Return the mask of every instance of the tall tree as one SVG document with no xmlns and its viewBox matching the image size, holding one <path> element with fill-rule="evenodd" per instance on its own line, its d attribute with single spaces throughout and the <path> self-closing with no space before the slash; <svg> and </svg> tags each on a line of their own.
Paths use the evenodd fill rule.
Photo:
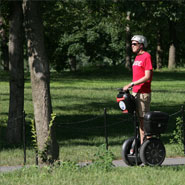
<svg viewBox="0 0 185 185">
<path fill-rule="evenodd" d="M 8 51 L 8 47 L 7 42 L 8 44 L 8 38 L 6 32 L 4 28 L 4 19 L 0 11 L 0 42 L 1 58 L 1 64 L 3 65 L 4 69 L 4 70 L 8 70 L 9 66 L 9 62 Z"/>
<path fill-rule="evenodd" d="M 23 54 L 23 29 L 22 25 L 23 21 L 22 6 L 20 1 L 16 2 L 12 1 L 10 5 L 11 5 L 10 27 L 9 28 L 9 61 L 10 83 L 10 94 L 9 109 L 9 113 L 7 131 L 7 139 L 9 143 L 13 143 L 13 144 L 22 142 L 21 141 L 22 125 L 23 119 L 24 95 L 24 75 Z"/>
<path fill-rule="evenodd" d="M 156 65 L 157 69 L 163 68 L 162 67 L 162 56 L 163 52 L 162 48 L 161 44 L 162 46 L 161 41 L 161 31 L 159 28 L 157 31 L 157 35 L 156 39 L 157 37 L 156 41 L 157 39 L 156 55 Z"/>
<path fill-rule="evenodd" d="M 39 163 L 50 163 L 57 159 L 58 159 L 59 151 L 58 146 L 54 132 L 54 127 L 50 125 L 52 109 L 50 91 L 50 84 L 49 65 L 45 50 L 43 30 L 43 26 L 41 18 L 40 7 L 40 1 L 23 0 L 23 7 L 25 19 L 25 28 L 27 40 L 28 54 L 29 65 L 31 74 L 32 96 L 34 108 L 34 115 L 36 128 L 38 149 L 39 149 L 41 155 L 39 155 Z"/>
<path fill-rule="evenodd" d="M 176 67 L 176 32 L 175 23 L 173 21 L 169 21 L 169 25 L 170 41 L 169 52 L 168 67 L 170 69 L 172 69 Z"/>
<path fill-rule="evenodd" d="M 131 12 L 129 11 L 127 12 L 126 21 L 127 21 L 126 28 L 126 36 L 125 41 L 126 39 L 126 44 L 125 48 L 126 46 L 125 61 L 126 61 L 125 66 L 127 69 L 131 70 L 131 36 L 130 25 L 129 21 L 130 23 L 130 16 Z"/>
</svg>

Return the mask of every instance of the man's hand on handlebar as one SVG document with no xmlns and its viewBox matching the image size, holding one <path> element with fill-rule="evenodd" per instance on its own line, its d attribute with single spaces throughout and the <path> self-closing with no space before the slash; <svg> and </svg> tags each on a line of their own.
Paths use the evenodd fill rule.
<svg viewBox="0 0 185 185">
<path fill-rule="evenodd" d="M 126 91 L 130 89 L 131 87 L 132 89 L 132 84 L 129 84 L 123 87 L 123 91 Z"/>
</svg>

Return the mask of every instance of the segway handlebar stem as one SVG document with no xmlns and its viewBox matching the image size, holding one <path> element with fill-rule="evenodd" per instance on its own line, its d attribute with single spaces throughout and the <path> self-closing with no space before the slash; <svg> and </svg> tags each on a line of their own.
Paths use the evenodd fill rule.
<svg viewBox="0 0 185 185">
<path fill-rule="evenodd" d="M 132 90 L 132 88 L 128 88 L 128 90 L 123 90 L 123 88 L 117 88 L 118 91 L 124 93 L 130 93 L 128 92 Z"/>
</svg>

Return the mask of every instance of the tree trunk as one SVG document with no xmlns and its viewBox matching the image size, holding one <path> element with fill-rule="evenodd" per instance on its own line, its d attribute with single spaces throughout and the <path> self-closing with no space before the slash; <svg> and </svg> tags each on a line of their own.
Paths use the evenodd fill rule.
<svg viewBox="0 0 185 185">
<path fill-rule="evenodd" d="M 54 132 L 54 127 L 50 128 L 49 126 L 51 118 L 52 109 L 50 93 L 49 70 L 49 66 L 45 50 L 44 43 L 43 27 L 41 19 L 40 9 L 39 8 L 40 2 L 36 1 L 24 0 L 23 6 L 25 18 L 25 29 L 27 38 L 27 42 L 29 59 L 29 64 L 31 76 L 32 94 L 33 103 L 34 107 L 34 113 L 36 129 L 37 137 L 37 142 L 40 155 L 39 156 L 39 163 L 51 163 L 58 158 L 59 153 L 58 146 Z"/>
<path fill-rule="evenodd" d="M 72 71 L 76 71 L 76 57 L 72 56 L 69 57 L 70 70 Z"/>
<path fill-rule="evenodd" d="M 171 21 L 169 23 L 170 39 L 171 43 L 170 41 L 169 53 L 168 66 L 169 69 L 172 69 L 176 67 L 176 34 L 175 23 Z"/>
<path fill-rule="evenodd" d="M 16 144 L 21 142 L 22 138 L 23 108 L 24 110 L 24 74 L 23 53 L 23 26 L 22 28 L 23 18 L 21 2 L 17 2 L 13 1 L 11 3 L 12 8 L 11 11 L 10 23 L 9 34 L 9 61 L 10 83 L 10 91 L 9 112 L 8 122 L 7 133 L 7 139 L 8 143 Z"/>
<path fill-rule="evenodd" d="M 162 52 L 161 41 L 161 32 L 162 31 L 158 30 L 157 35 L 157 41 L 156 56 L 156 61 L 157 69 L 161 69 L 162 67 L 162 54 L 163 50 Z"/>
<path fill-rule="evenodd" d="M 8 44 L 7 46 L 8 41 L 8 37 L 6 35 L 4 27 L 4 20 L 2 16 L 0 14 L 0 45 L 2 54 L 1 55 L 1 59 L 2 59 L 1 63 L 4 68 L 4 70 L 8 71 L 9 67 L 9 63 L 8 48 Z"/>
<path fill-rule="evenodd" d="M 128 23 L 126 26 L 126 46 L 125 61 L 125 68 L 129 69 L 130 71 L 131 69 L 131 46 L 130 42 L 131 44 L 131 39 L 130 26 Z M 130 19 L 130 12 L 127 12 L 127 16 L 126 19 L 129 23 Z"/>
</svg>

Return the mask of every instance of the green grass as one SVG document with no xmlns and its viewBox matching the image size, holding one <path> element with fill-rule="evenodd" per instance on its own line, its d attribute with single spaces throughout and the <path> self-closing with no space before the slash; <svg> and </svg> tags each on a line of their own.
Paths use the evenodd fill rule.
<svg viewBox="0 0 185 185">
<path fill-rule="evenodd" d="M 107 117 L 109 142 L 109 149 L 114 153 L 115 159 L 121 159 L 121 146 L 124 140 L 133 135 L 133 125 L 130 119 L 132 118 L 128 115 L 123 115 L 119 109 L 116 100 L 117 93 L 116 89 L 122 87 L 131 81 L 132 76 L 131 72 L 126 71 L 120 68 L 103 68 L 105 69 L 93 70 L 88 70 L 74 73 L 70 72 L 64 72 L 57 74 L 54 72 L 51 73 L 51 91 L 53 110 L 57 115 L 55 122 L 57 129 L 57 137 L 60 147 L 60 159 L 65 161 L 69 160 L 77 162 L 82 161 L 89 161 L 93 160 L 97 147 L 105 143 L 104 132 L 104 119 L 103 115 L 105 107 L 108 113 Z M 170 114 L 170 115 L 179 110 L 185 101 L 185 69 L 180 69 L 177 71 L 155 71 L 153 76 L 152 89 L 153 88 L 151 110 L 157 110 L 164 111 Z M 5 139 L 6 123 L 8 118 L 9 98 L 9 90 L 8 75 L 1 71 L 0 78 L 0 135 L 0 166 L 5 165 L 18 165 L 23 163 L 23 151 L 22 146 L 7 146 Z M 27 133 L 26 137 L 28 150 L 27 151 L 27 164 L 34 164 L 35 160 L 35 154 L 31 143 L 30 130 L 30 120 L 33 119 L 33 108 L 29 76 L 27 73 L 25 84 L 25 107 L 27 127 Z M 183 156 L 183 151 L 178 153 L 173 149 L 174 145 L 170 144 L 169 140 L 175 127 L 176 116 L 172 116 L 170 120 L 166 133 L 161 135 L 167 151 L 167 157 L 176 156 Z M 92 120 L 88 122 L 81 122 L 85 120 Z M 95 119 L 98 115 L 99 117 Z"/>
<path fill-rule="evenodd" d="M 185 166 L 175 166 L 167 167 L 169 166 L 159 167 L 144 167 L 122 168 L 114 168 L 108 172 L 101 170 L 97 169 L 85 168 L 71 168 L 59 167 L 51 170 L 47 167 L 39 168 L 33 166 L 29 168 L 24 168 L 20 170 L 10 173 L 6 173 L 0 174 L 0 183 L 3 184 L 12 185 L 16 184 L 33 185 L 37 184 L 44 185 L 48 185 L 52 184 L 59 185 L 102 185 L 125 185 L 123 184 L 130 185 L 139 185 L 137 184 L 154 185 L 158 184 L 163 185 L 183 185 L 185 179 L 184 175 L 185 171 Z"/>
</svg>

